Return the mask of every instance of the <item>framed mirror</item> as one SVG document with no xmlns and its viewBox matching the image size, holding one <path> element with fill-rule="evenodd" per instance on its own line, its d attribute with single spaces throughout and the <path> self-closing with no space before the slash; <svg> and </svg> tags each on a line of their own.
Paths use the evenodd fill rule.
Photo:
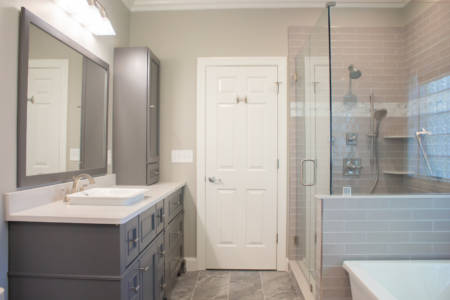
<svg viewBox="0 0 450 300">
<path fill-rule="evenodd" d="M 22 7 L 20 23 L 18 95 L 18 187 L 28 187 L 68 181 L 74 176 L 81 173 L 96 175 L 107 174 L 107 141 L 109 65 L 26 9 Z"/>
</svg>

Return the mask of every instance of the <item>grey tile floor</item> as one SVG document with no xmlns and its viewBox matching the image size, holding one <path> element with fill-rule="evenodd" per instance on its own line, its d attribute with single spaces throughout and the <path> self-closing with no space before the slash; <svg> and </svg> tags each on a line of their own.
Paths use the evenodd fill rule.
<svg viewBox="0 0 450 300">
<path fill-rule="evenodd" d="M 201 271 L 197 272 L 188 272 L 177 279 L 177 282 L 168 300 L 267 300 L 304 300 L 302 296 L 298 294 L 287 272 L 263 271 Z"/>
</svg>

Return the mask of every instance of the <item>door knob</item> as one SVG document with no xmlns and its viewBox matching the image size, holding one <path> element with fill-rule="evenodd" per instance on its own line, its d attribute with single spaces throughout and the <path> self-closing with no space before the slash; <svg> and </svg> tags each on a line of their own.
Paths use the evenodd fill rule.
<svg viewBox="0 0 450 300">
<path fill-rule="evenodd" d="M 211 183 L 220 184 L 222 183 L 222 180 L 219 178 L 212 177 L 208 177 L 208 181 Z"/>
</svg>

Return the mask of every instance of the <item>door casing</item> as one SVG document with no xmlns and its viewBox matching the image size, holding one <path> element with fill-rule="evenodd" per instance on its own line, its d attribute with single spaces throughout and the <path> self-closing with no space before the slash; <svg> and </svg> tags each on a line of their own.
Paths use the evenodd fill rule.
<svg viewBox="0 0 450 300">
<path fill-rule="evenodd" d="M 205 229 L 206 219 L 206 138 L 206 71 L 209 66 L 276 66 L 278 69 L 279 91 L 278 98 L 278 116 L 277 133 L 278 137 L 277 146 L 279 163 L 277 185 L 277 231 L 278 235 L 277 252 L 277 270 L 286 272 L 288 263 L 286 249 L 287 215 L 287 123 L 287 83 L 287 61 L 286 57 L 213 57 L 209 58 L 198 58 L 197 63 L 197 202 L 196 204 L 197 212 L 196 224 L 197 228 L 197 256 L 194 263 L 192 259 L 188 260 L 188 268 L 191 270 L 206 270 L 206 233 Z"/>
</svg>

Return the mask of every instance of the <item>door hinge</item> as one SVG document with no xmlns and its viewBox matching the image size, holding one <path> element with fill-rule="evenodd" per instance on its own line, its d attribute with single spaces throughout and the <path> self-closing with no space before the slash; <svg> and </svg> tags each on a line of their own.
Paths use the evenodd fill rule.
<svg viewBox="0 0 450 300">
<path fill-rule="evenodd" d="M 280 161 L 281 160 L 277 159 L 277 169 L 281 168 L 280 167 Z"/>
<path fill-rule="evenodd" d="M 310 284 L 310 292 L 313 293 L 313 286 L 314 285 Z"/>
<path fill-rule="evenodd" d="M 276 83 L 275 81 L 276 87 L 276 93 L 279 94 L 279 90 L 280 84 L 283 82 L 278 81 Z"/>
<path fill-rule="evenodd" d="M 276 242 L 278 245 L 278 232 L 276 235 Z"/>
<path fill-rule="evenodd" d="M 314 243 L 317 244 L 317 233 L 315 233 L 314 236 Z"/>
</svg>

